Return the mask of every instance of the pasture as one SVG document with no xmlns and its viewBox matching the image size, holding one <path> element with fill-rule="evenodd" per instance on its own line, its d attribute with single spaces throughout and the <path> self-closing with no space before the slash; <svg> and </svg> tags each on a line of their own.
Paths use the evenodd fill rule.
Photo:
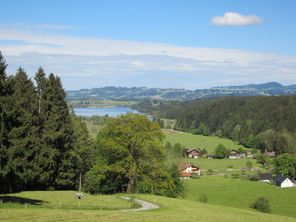
<svg viewBox="0 0 296 222">
<path fill-rule="evenodd" d="M 11 208 L 9 207 L 18 208 L 22 208 L 26 207 L 31 208 L 40 208 L 63 209 L 79 209 L 96 210 L 100 210 L 104 209 L 109 210 L 132 208 L 133 204 L 131 202 L 120 199 L 117 195 L 92 195 L 85 193 L 82 200 L 76 199 L 75 200 L 74 195 L 78 192 L 72 191 L 27 191 L 13 194 L 5 195 L 0 195 L 0 208 Z"/>
<path fill-rule="evenodd" d="M 190 148 L 199 148 L 203 149 L 205 148 L 208 152 L 209 153 L 213 153 L 216 147 L 220 144 L 224 145 L 227 149 L 232 149 L 245 148 L 244 146 L 240 145 L 236 142 L 229 139 L 221 138 L 214 136 L 209 136 L 197 135 L 185 132 L 174 131 L 170 130 L 163 130 L 164 133 L 166 137 L 165 141 L 171 142 L 172 144 L 179 143 L 184 146 Z"/>
<path fill-rule="evenodd" d="M 208 198 L 208 203 L 217 205 L 226 206 L 245 209 L 251 210 L 248 206 L 259 197 L 265 196 L 270 202 L 272 211 L 272 214 L 284 215 L 296 218 L 296 207 L 295 203 L 296 195 L 296 187 L 294 188 L 282 189 L 274 185 L 238 179 L 225 178 L 222 176 L 203 176 L 199 179 L 194 179 L 188 180 L 184 182 L 186 187 L 186 194 L 185 199 L 194 201 L 199 202 L 200 195 L 206 195 Z"/>
<path fill-rule="evenodd" d="M 0 209 L 0 221 L 3 222 L 27 221 L 46 222 L 56 221 L 67 222 L 87 222 L 103 221 L 114 222 L 134 222 L 138 221 L 145 222 L 161 222 L 165 221 L 176 222 L 199 221 L 201 222 L 216 221 L 225 222 L 229 221 L 244 222 L 254 221 L 271 222 L 278 222 L 282 221 L 291 222 L 296 220 L 294 218 L 269 214 L 260 213 L 253 210 L 246 210 L 227 207 L 201 203 L 193 201 L 169 198 L 159 196 L 145 195 L 136 195 L 137 198 L 146 200 L 154 203 L 160 206 L 162 208 L 156 210 L 139 212 L 131 212 L 116 210 L 109 210 L 71 209 L 54 209 L 38 207 L 32 208 L 31 206 L 20 208 L 13 208 Z M 45 191 L 40 193 L 36 196 L 33 192 L 27 194 L 26 198 L 32 197 L 51 196 Z M 121 202 L 121 200 L 116 198 L 112 200 L 113 204 L 117 204 L 117 202 Z M 102 199 L 101 204 L 105 205 L 104 200 Z M 99 202 L 101 196 L 95 196 L 97 197 Z M 88 198 L 93 198 L 89 196 Z M 64 197 L 68 199 L 69 197 Z"/>
<path fill-rule="evenodd" d="M 246 162 L 250 161 L 252 164 L 252 168 L 255 169 L 260 169 L 261 171 L 261 166 L 257 163 L 255 159 L 246 158 L 238 159 L 212 159 L 200 158 L 196 159 L 192 158 L 184 158 L 183 157 L 182 162 L 189 162 L 194 164 L 200 167 L 202 171 L 210 169 L 217 171 L 227 171 L 225 170 L 234 171 L 238 171 L 242 169 L 242 168 L 246 168 Z"/>
</svg>

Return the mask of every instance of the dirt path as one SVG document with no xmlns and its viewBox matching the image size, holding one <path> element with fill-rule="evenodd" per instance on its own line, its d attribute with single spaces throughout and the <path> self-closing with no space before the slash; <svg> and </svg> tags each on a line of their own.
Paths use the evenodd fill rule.
<svg viewBox="0 0 296 222">
<path fill-rule="evenodd" d="M 124 211 L 143 211 L 157 209 L 160 207 L 156 205 L 146 201 L 138 199 L 134 199 L 134 201 L 140 205 L 142 206 L 139 208 L 131 209 L 121 210 Z M 123 199 L 128 200 L 132 199 L 129 197 L 120 197 Z"/>
</svg>

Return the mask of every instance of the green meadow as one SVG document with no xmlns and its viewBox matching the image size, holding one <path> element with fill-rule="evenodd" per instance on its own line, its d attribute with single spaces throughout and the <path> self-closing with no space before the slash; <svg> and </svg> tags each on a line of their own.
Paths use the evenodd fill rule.
<svg viewBox="0 0 296 222">
<path fill-rule="evenodd" d="M 203 176 L 199 179 L 193 179 L 184 181 L 186 188 L 186 192 L 185 199 L 199 202 L 199 200 L 202 195 L 206 195 L 208 199 L 208 203 L 222 206 L 226 206 L 251 210 L 249 207 L 251 203 L 255 201 L 259 197 L 265 196 L 270 201 L 272 214 L 284 215 L 296 218 L 296 206 L 295 202 L 296 196 L 296 187 L 283 189 L 271 184 L 267 184 L 259 182 L 250 181 L 238 179 L 226 178 L 222 176 Z"/>
<path fill-rule="evenodd" d="M 241 222 L 257 221 L 268 222 L 280 222 L 282 221 L 291 222 L 296 220 L 290 217 L 260 213 L 253 210 L 247 210 L 201 203 L 195 201 L 176 199 L 150 195 L 136 195 L 137 198 L 143 199 L 154 203 L 160 206 L 160 209 L 138 212 L 132 212 L 116 210 L 105 210 L 104 208 L 99 210 L 89 208 L 89 209 L 63 209 L 58 208 L 52 209 L 39 206 L 32 207 L 31 205 L 24 206 L 21 208 L 0 208 L 0 222 L 9 222 L 22 221 L 26 222 L 30 221 L 51 222 L 55 221 L 64 222 L 93 222 L 98 221 L 119 222 L 161 222 L 165 221 L 176 222 L 182 222 L 197 221 L 204 222 L 213 221 L 228 222 L 232 221 Z M 106 197 L 94 196 L 96 197 L 87 196 L 81 202 L 86 202 L 88 198 L 98 198 L 97 201 L 106 206 L 110 204 L 113 205 L 121 205 L 123 200 L 111 196 L 110 202 L 105 202 Z M 39 192 L 38 195 L 33 192 L 28 192 L 26 194 L 14 194 L 15 196 L 19 195 L 34 198 L 40 197 L 40 200 L 49 201 L 52 194 L 46 191 L 42 192 Z M 67 199 L 67 203 L 71 206 L 76 200 L 72 199 L 73 192 L 65 192 L 63 195 L 62 190 L 59 194 L 64 197 L 61 199 Z M 125 201 L 128 203 L 123 203 L 129 206 L 129 202 Z M 45 195 L 45 199 L 41 197 Z"/>
<path fill-rule="evenodd" d="M 166 141 L 173 143 L 171 144 L 179 143 L 189 148 L 199 148 L 203 149 L 205 148 L 208 152 L 209 153 L 213 153 L 216 147 L 220 144 L 224 145 L 227 149 L 232 149 L 245 148 L 244 146 L 240 145 L 234 141 L 233 141 L 229 139 L 221 138 L 214 136 L 209 136 L 197 135 L 185 132 L 174 131 L 170 130 L 163 130 L 164 133 L 166 137 Z"/>
<path fill-rule="evenodd" d="M 261 166 L 257 163 L 255 159 L 246 158 L 240 159 L 210 159 L 200 158 L 196 159 L 192 158 L 183 158 L 182 161 L 185 162 L 189 162 L 195 164 L 200 167 L 202 171 L 210 169 L 217 171 L 226 171 L 226 170 L 230 172 L 233 171 L 240 171 L 242 168 L 246 168 L 246 162 L 250 161 L 252 164 L 252 168 L 253 170 L 258 169 L 262 170 Z"/>
<path fill-rule="evenodd" d="M 73 198 L 77 192 L 73 191 L 27 191 L 13 194 L 5 195 L 0 195 L 0 208 L 10 208 L 11 206 L 15 208 L 22 208 L 26 207 L 31 208 L 40 208 L 63 209 L 75 209 L 98 210 L 103 210 L 101 209 L 111 210 L 131 208 L 134 207 L 132 203 L 128 201 L 120 199 L 119 196 L 113 195 L 91 195 L 83 192 L 83 199 L 81 200 Z"/>
</svg>

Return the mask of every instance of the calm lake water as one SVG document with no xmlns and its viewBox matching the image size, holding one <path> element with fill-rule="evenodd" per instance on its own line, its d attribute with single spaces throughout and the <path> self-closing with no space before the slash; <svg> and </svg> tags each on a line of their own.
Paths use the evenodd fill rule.
<svg viewBox="0 0 296 222">
<path fill-rule="evenodd" d="M 107 115 L 113 117 L 120 116 L 118 115 L 129 113 L 139 113 L 139 112 L 128 107 L 115 106 L 115 107 L 96 108 L 75 108 L 73 109 L 76 115 L 81 116 L 91 116 L 95 115 L 102 116 Z"/>
</svg>

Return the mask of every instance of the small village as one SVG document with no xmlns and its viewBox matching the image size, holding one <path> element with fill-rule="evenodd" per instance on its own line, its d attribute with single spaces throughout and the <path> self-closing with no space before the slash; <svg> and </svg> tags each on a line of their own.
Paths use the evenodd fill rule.
<svg viewBox="0 0 296 222">
<path fill-rule="evenodd" d="M 295 178 L 291 178 L 285 175 L 274 175 L 271 173 L 261 173 L 258 171 L 253 174 L 257 176 L 255 180 L 265 183 L 272 184 L 281 188 L 287 188 L 296 187 L 296 182 Z M 187 179 L 198 178 L 202 175 L 202 171 L 200 167 L 196 164 L 192 163 L 189 161 L 180 164 L 179 168 L 180 174 L 180 179 Z M 214 159 L 217 157 L 213 154 L 203 154 L 203 149 L 193 148 L 184 148 L 184 155 L 186 159 L 198 159 L 203 158 L 210 159 Z M 255 159 L 256 157 L 249 150 L 244 152 L 234 149 L 229 150 L 229 154 L 226 158 L 236 160 L 234 159 L 250 158 Z M 275 151 L 265 150 L 266 151 L 262 154 L 268 158 L 272 158 L 276 156 Z"/>
</svg>

